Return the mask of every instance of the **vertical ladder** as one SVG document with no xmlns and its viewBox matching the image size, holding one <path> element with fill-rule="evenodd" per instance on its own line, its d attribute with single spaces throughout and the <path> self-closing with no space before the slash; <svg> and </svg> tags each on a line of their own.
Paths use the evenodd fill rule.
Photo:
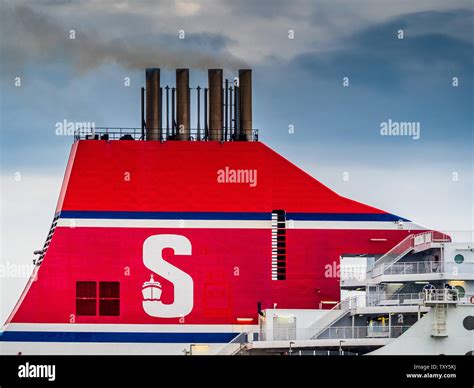
<svg viewBox="0 0 474 388">
<path fill-rule="evenodd" d="M 442 303 L 434 305 L 434 312 L 433 319 L 432 330 L 431 337 L 447 337 L 447 325 L 446 321 L 447 317 L 447 305 Z"/>
<path fill-rule="evenodd" d="M 284 210 L 273 210 L 272 215 L 272 280 L 286 280 L 286 214 Z"/>
</svg>

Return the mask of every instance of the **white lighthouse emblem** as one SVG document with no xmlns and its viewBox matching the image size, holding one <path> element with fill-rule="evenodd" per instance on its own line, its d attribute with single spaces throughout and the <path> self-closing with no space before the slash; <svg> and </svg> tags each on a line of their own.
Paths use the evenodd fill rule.
<svg viewBox="0 0 474 388">
<path fill-rule="evenodd" d="M 157 281 L 154 280 L 153 274 L 152 274 L 149 281 L 143 283 L 142 290 L 143 300 L 160 300 L 161 295 L 162 293 L 161 284 Z"/>
</svg>

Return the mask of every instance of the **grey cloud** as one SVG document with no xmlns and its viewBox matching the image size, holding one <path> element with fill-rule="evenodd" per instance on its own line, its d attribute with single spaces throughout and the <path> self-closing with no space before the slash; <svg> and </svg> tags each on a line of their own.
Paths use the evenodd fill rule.
<svg viewBox="0 0 474 388">
<path fill-rule="evenodd" d="M 463 75 L 469 80 L 470 69 L 474 68 L 474 43 L 471 36 L 472 28 L 470 23 L 474 18 L 474 12 L 469 10 L 459 10 L 442 12 L 424 12 L 405 15 L 369 27 L 347 38 L 340 47 L 330 50 L 320 50 L 316 47 L 312 51 L 296 56 L 291 63 L 309 71 L 317 78 L 341 78 L 345 76 L 352 78 L 356 83 L 375 88 L 397 88 L 402 86 L 402 81 L 411 82 L 415 76 L 424 76 L 429 72 Z M 403 40 L 396 39 L 398 29 L 403 29 L 405 35 Z"/>
<path fill-rule="evenodd" d="M 188 67 L 203 69 L 211 67 L 221 67 L 231 69 L 246 66 L 244 63 L 225 51 L 231 40 L 218 34 L 205 33 L 187 34 L 184 40 L 179 40 L 178 35 L 160 34 L 148 35 L 146 40 L 127 35 L 120 39 L 105 41 L 98 34 L 91 31 L 77 30 L 75 40 L 69 39 L 69 29 L 65 29 L 59 22 L 26 6 L 12 7 L 7 6 L 2 9 L 1 20 L 2 39 L 0 41 L 0 50 L 2 54 L 2 64 L 7 72 L 16 71 L 26 65 L 64 62 L 69 63 L 80 74 L 105 64 L 114 63 L 129 69 L 140 69 L 150 66 L 167 68 Z"/>
<path fill-rule="evenodd" d="M 70 28 L 88 30 L 99 29 L 100 35 L 88 31 L 87 36 L 99 43 L 108 44 L 114 39 L 131 43 L 130 34 L 152 34 L 155 52 L 170 53 L 171 66 L 176 66 L 176 62 L 186 62 L 190 65 L 213 62 L 213 66 L 233 67 L 239 61 L 228 52 L 247 62 L 262 63 L 271 56 L 289 59 L 295 55 L 304 53 L 313 41 L 317 50 L 333 49 L 342 46 L 346 37 L 371 25 L 383 22 L 402 14 L 412 14 L 420 11 L 445 10 L 463 7 L 472 10 L 472 0 L 424 0 L 396 2 L 389 0 L 296 0 L 291 2 L 283 0 L 223 0 L 219 2 L 212 0 L 78 0 L 71 2 L 67 0 L 3 0 L 8 4 L 26 4 L 32 9 L 43 11 Z M 456 25 L 450 25 L 441 19 L 438 26 L 439 33 L 457 37 L 456 30 L 464 30 L 471 21 L 466 18 L 462 23 L 459 18 Z M 119 54 L 120 63 L 137 62 L 119 47 L 110 47 L 103 55 L 107 61 L 114 61 Z M 290 44 L 281 40 L 290 28 L 295 28 L 297 39 Z M 181 27 L 187 32 L 187 39 L 177 42 L 174 36 Z M 421 33 L 426 21 L 420 19 L 418 29 Z M 173 40 L 166 40 L 164 34 L 173 34 Z M 207 41 L 201 46 L 199 35 Z M 142 58 L 148 58 L 144 51 L 140 51 Z M 134 47 L 132 51 L 134 55 L 138 49 Z M 411 25 L 412 33 L 417 26 Z M 191 44 L 193 37 L 197 45 Z M 21 30 L 18 35 L 26 35 Z M 191 32 L 198 35 L 192 37 Z M 182 63 L 178 66 L 187 66 Z"/>
<path fill-rule="evenodd" d="M 283 0 L 263 0 L 259 1 L 251 0 L 243 0 L 239 1 L 231 0 L 227 0 L 226 4 L 232 14 L 238 16 L 242 16 L 242 15 L 266 19 L 272 19 L 280 17 L 290 18 L 296 15 L 300 15 L 304 10 L 309 9 L 315 5 L 310 1 L 306 0 L 294 2 Z M 239 19 L 236 18 L 237 23 Z"/>
<path fill-rule="evenodd" d="M 185 41 L 186 44 L 192 45 L 196 47 L 218 51 L 224 50 L 224 49 L 232 44 L 236 43 L 236 41 L 225 36 L 211 33 L 202 32 L 200 33 L 191 33 Z"/>
</svg>

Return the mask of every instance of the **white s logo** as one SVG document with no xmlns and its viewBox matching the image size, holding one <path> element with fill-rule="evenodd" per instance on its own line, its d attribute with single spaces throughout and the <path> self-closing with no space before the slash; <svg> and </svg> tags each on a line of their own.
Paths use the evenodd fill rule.
<svg viewBox="0 0 474 388">
<path fill-rule="evenodd" d="M 164 248 L 173 248 L 175 255 L 191 255 L 192 248 L 191 243 L 186 237 L 179 235 L 165 234 L 159 235 L 151 236 L 145 240 L 143 248 L 143 259 L 145 266 L 162 277 L 173 283 L 174 289 L 174 301 L 170 304 L 165 304 L 158 300 L 143 300 L 143 308 L 147 314 L 154 317 L 171 318 L 186 316 L 193 310 L 193 279 L 186 273 L 164 260 L 162 254 Z"/>
</svg>

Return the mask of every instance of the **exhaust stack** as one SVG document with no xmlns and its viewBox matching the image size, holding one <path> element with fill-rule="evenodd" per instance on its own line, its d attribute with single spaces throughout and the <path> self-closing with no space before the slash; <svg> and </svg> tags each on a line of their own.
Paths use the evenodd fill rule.
<svg viewBox="0 0 474 388">
<path fill-rule="evenodd" d="M 141 96 L 142 100 L 141 125 L 142 135 L 140 139 L 164 141 L 168 140 L 193 141 L 258 141 L 257 131 L 252 129 L 252 69 L 239 69 L 238 83 L 230 84 L 228 79 L 223 80 L 223 69 L 208 69 L 208 88 L 203 89 L 198 85 L 195 90 L 190 90 L 189 68 L 176 68 L 176 86 L 160 88 L 160 68 L 146 68 L 146 92 L 142 87 Z M 191 121 L 191 98 L 196 98 L 196 117 Z M 201 116 L 202 112 L 204 116 L 203 128 L 201 126 Z M 165 114 L 166 123 L 163 128 L 163 114 Z M 165 111 L 163 113 L 163 97 L 166 105 Z M 198 124 L 191 130 L 191 122 Z M 203 96 L 204 110 L 200 109 Z"/>
<path fill-rule="evenodd" d="M 240 133 L 239 140 L 250 141 L 252 140 L 252 69 L 239 69 L 239 74 L 240 114 Z"/>
<path fill-rule="evenodd" d="M 222 140 L 223 118 L 223 73 L 222 69 L 209 69 L 208 72 L 209 100 L 209 140 Z"/>
<path fill-rule="evenodd" d="M 177 126 L 177 140 L 190 140 L 190 100 L 189 77 L 189 69 L 176 69 L 176 86 L 177 116 L 176 120 Z"/>
<path fill-rule="evenodd" d="M 146 71 L 146 140 L 161 140 L 161 106 L 160 83 L 160 68 L 147 68 Z"/>
</svg>

